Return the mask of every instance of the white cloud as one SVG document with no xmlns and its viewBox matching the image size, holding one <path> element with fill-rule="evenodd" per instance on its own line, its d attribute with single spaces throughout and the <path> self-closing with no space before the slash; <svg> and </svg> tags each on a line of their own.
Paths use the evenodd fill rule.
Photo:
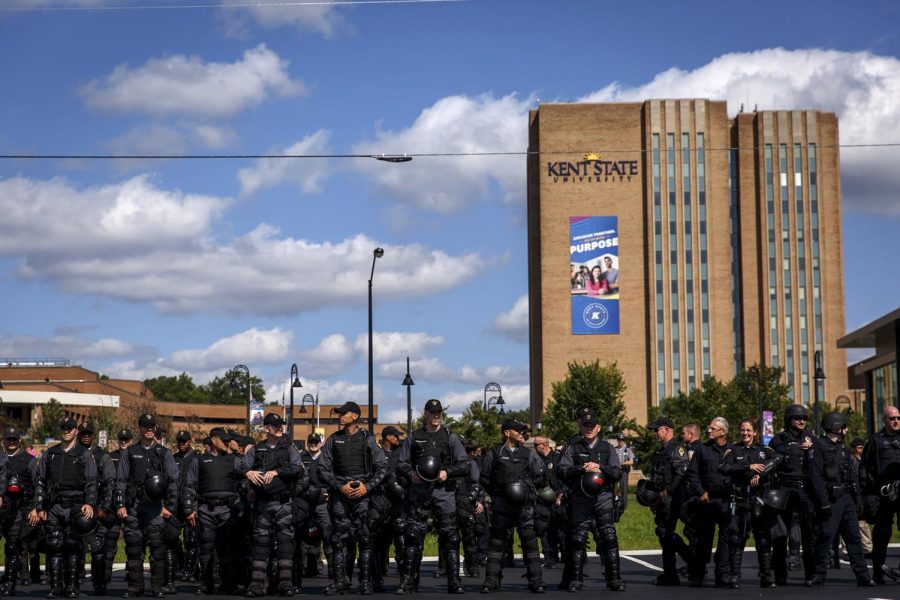
<svg viewBox="0 0 900 600">
<path fill-rule="evenodd" d="M 206 123 L 195 123 L 185 125 L 191 135 L 190 140 L 196 145 L 211 149 L 220 149 L 229 147 L 235 145 L 237 138 L 237 134 L 230 127 L 214 125 Z"/>
<path fill-rule="evenodd" d="M 517 299 L 510 310 L 499 315 L 495 318 L 491 331 L 519 342 L 528 342 L 528 330 L 529 324 L 528 297 L 525 293 Z"/>
<path fill-rule="evenodd" d="M 89 359 L 123 357 L 138 354 L 145 354 L 155 352 L 148 347 L 137 345 L 113 338 L 103 338 L 95 340 L 88 339 L 74 335 L 59 335 L 49 338 L 44 338 L 33 336 L 0 336 L 0 356 L 13 357 L 42 356 L 49 356 L 65 358 L 77 363 Z"/>
<path fill-rule="evenodd" d="M 357 356 L 353 346 L 347 338 L 339 333 L 324 337 L 315 349 L 305 351 L 301 353 L 300 369 L 305 377 L 320 378 L 325 378 L 346 372 L 356 361 Z"/>
<path fill-rule="evenodd" d="M 176 248 L 195 243 L 201 237 L 206 235 L 213 221 L 218 219 L 230 201 L 222 198 L 162 190 L 153 185 L 148 175 L 141 175 L 117 184 L 77 189 L 61 178 L 40 181 L 17 177 L 0 180 L 0 256 L 18 256 L 24 258 L 24 269 L 37 275 L 46 267 L 52 268 L 51 256 L 64 260 L 83 261 L 86 267 L 105 268 L 91 259 L 109 259 L 111 265 L 154 247 Z"/>
<path fill-rule="evenodd" d="M 253 328 L 226 338 L 218 340 L 204 349 L 178 350 L 161 363 L 176 371 L 206 371 L 224 369 L 242 362 L 252 363 L 273 364 L 285 361 L 288 357 L 293 339 L 293 333 L 277 327 L 269 330 Z"/>
<path fill-rule="evenodd" d="M 399 131 L 378 131 L 374 140 L 358 143 L 353 150 L 357 154 L 452 153 L 506 151 L 525 151 L 527 147 L 527 116 L 533 98 L 519 99 L 513 94 L 498 99 L 487 94 L 476 97 L 452 96 L 443 98 L 422 112 L 411 126 Z M 525 160 L 523 156 L 472 156 L 474 157 L 437 158 L 417 157 L 412 162 L 392 165 L 373 161 L 359 162 L 359 167 L 385 195 L 422 208 L 442 213 L 454 213 L 474 202 L 483 201 L 498 195 L 507 202 L 525 203 Z"/>
<path fill-rule="evenodd" d="M 17 177 L 0 181 L 0 257 L 18 259 L 20 276 L 48 280 L 66 291 L 104 296 L 116 299 L 150 303 L 161 312 L 221 311 L 270 315 L 293 315 L 336 305 L 361 306 L 366 302 L 365 284 L 370 274 L 373 248 L 380 244 L 362 234 L 336 242 L 316 242 L 280 236 L 277 228 L 263 224 L 247 234 L 224 242 L 216 241 L 211 228 L 230 201 L 226 199 L 161 190 L 151 184 L 147 176 L 138 176 L 122 183 L 77 190 L 61 179 L 38 181 Z M 398 246 L 384 245 L 385 253 L 378 266 L 378 298 L 386 300 L 444 293 L 483 272 L 491 263 L 475 253 L 453 256 L 412 243 Z"/>
<path fill-rule="evenodd" d="M 324 160 L 312 159 L 282 158 L 284 159 L 258 159 L 254 167 L 239 169 L 238 176 L 241 186 L 241 195 L 246 196 L 268 187 L 272 187 L 284 182 L 296 183 L 306 194 L 320 193 L 322 184 L 329 171 L 328 163 Z M 330 150 L 329 143 L 330 131 L 321 129 L 279 152 L 275 152 L 271 154 L 292 155 L 328 154 Z"/>
<path fill-rule="evenodd" d="M 503 366 L 491 366 L 479 369 L 466 365 L 460 369 L 457 376 L 457 380 L 461 382 L 476 383 L 499 382 L 504 385 L 507 383 L 521 383 L 529 381 L 529 371 L 526 369 Z"/>
<path fill-rule="evenodd" d="M 373 332 L 373 340 L 374 360 L 380 362 L 388 362 L 403 359 L 408 356 L 413 357 L 421 356 L 444 343 L 444 338 L 440 336 L 433 336 L 423 332 Z M 355 348 L 364 358 L 368 356 L 368 333 L 358 335 L 355 344 Z"/>
<path fill-rule="evenodd" d="M 484 402 L 484 392 L 483 388 L 457 392 L 449 392 L 439 398 L 450 416 L 458 417 L 475 401 Z M 504 406 L 505 410 L 518 410 L 530 407 L 530 385 L 525 385 L 502 386 L 502 395 L 505 402 Z"/>
<path fill-rule="evenodd" d="M 292 27 L 302 32 L 318 33 L 326 37 L 332 37 L 341 29 L 348 27 L 346 21 L 337 11 L 333 4 L 298 3 L 291 6 L 285 6 L 283 0 L 258 0 L 253 6 L 239 7 L 228 7 L 229 0 L 222 0 L 222 10 L 225 17 L 227 30 L 234 35 L 245 35 L 248 23 L 252 22 L 261 27 L 269 29 L 281 27 Z"/>
<path fill-rule="evenodd" d="M 817 109 L 836 113 L 839 118 L 842 144 L 861 144 L 897 141 L 885 136 L 900 129 L 900 104 L 896 100 L 900 90 L 900 58 L 873 55 L 868 52 L 848 52 L 816 49 L 794 50 L 775 48 L 751 52 L 725 54 L 693 70 L 670 69 L 659 74 L 646 84 L 631 86 L 613 83 L 578 100 L 582 102 L 609 102 L 638 101 L 650 98 L 700 97 L 728 101 L 729 111 L 735 114 L 743 102 L 745 110 L 802 109 Z M 897 148 L 843 148 L 840 153 L 844 196 L 847 207 L 900 215 L 900 205 L 895 191 L 900 188 L 900 170 L 896 169 L 899 153 Z"/>
<path fill-rule="evenodd" d="M 107 76 L 91 81 L 80 88 L 79 93 L 88 106 L 95 109 L 145 113 L 161 116 L 181 114 L 209 117 L 230 117 L 247 108 L 259 105 L 271 95 L 292 96 L 303 93 L 306 89 L 301 81 L 291 79 L 288 70 L 289 62 L 262 45 L 244 52 L 243 58 L 233 63 L 204 62 L 197 56 L 176 55 L 165 58 L 148 60 L 144 65 L 133 69 L 125 65 L 119 65 Z"/>
<path fill-rule="evenodd" d="M 433 357 L 410 359 L 410 371 L 414 381 L 446 382 L 456 379 L 456 374 L 438 359 Z M 388 362 L 379 362 L 377 366 L 379 377 L 394 379 L 401 381 L 406 373 L 407 364 L 405 359 Z M 376 345 L 375 350 L 377 356 L 379 349 Z"/>
<path fill-rule="evenodd" d="M 189 144 L 185 138 L 184 132 L 172 126 L 159 124 L 136 126 L 107 143 L 116 155 L 165 155 L 186 154 L 189 148 Z M 127 164 L 133 164 L 132 160 Z"/>
</svg>

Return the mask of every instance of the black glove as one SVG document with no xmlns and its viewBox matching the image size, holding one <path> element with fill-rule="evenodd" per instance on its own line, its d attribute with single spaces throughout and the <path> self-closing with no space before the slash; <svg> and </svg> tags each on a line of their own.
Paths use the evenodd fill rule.
<svg viewBox="0 0 900 600">
<path fill-rule="evenodd" d="M 832 513 L 832 509 L 831 505 L 824 505 L 819 508 L 819 517 L 823 520 L 829 520 Z"/>
</svg>

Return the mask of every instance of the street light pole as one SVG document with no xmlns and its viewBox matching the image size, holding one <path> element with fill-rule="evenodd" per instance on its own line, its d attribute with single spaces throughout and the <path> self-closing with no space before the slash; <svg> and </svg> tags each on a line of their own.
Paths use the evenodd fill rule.
<svg viewBox="0 0 900 600">
<path fill-rule="evenodd" d="M 317 401 L 315 397 L 310 393 L 306 393 L 301 400 L 301 404 L 300 413 L 306 413 L 306 405 L 310 404 L 314 405 L 317 410 Z M 313 426 L 311 423 L 310 428 L 310 433 L 314 432 Z"/>
<path fill-rule="evenodd" d="M 820 387 L 826 378 L 822 365 L 822 352 L 817 350 L 814 354 L 815 375 L 814 373 L 815 387 L 815 396 L 814 417 L 815 421 L 814 426 L 816 435 L 819 435 L 819 423 L 818 412 L 820 397 Z"/>
<path fill-rule="evenodd" d="M 404 379 L 401 385 L 406 386 L 407 390 L 407 436 L 412 435 L 412 412 L 411 391 L 411 387 L 414 383 L 410 373 L 410 364 L 409 357 L 407 357 L 407 371 Z"/>
<path fill-rule="evenodd" d="M 378 246 L 373 252 L 373 258 L 370 276 L 368 283 L 368 428 L 370 433 L 374 435 L 374 401 L 373 378 L 373 299 L 372 295 L 374 271 L 376 260 L 384 255 L 384 250 Z"/>
<path fill-rule="evenodd" d="M 484 389 L 484 411 L 487 412 L 492 405 L 499 406 L 499 415 L 503 415 L 504 411 L 505 400 L 503 400 L 501 387 L 498 383 L 492 382 L 486 385 Z M 497 391 L 497 396 L 488 397 L 488 392 L 494 392 Z"/>
<path fill-rule="evenodd" d="M 294 388 L 298 388 L 303 387 L 298 376 L 298 367 L 295 362 L 291 367 L 291 379 L 290 402 L 290 407 L 287 420 L 288 430 L 288 437 L 293 443 L 294 437 Z"/>
<path fill-rule="evenodd" d="M 247 388 L 247 409 L 246 432 L 249 437 L 251 433 L 251 414 L 252 392 L 252 388 L 249 368 L 243 364 L 239 364 L 232 368 L 232 376 L 230 384 L 233 388 L 239 387 L 235 373 L 239 372 L 244 374 L 246 378 Z"/>
</svg>

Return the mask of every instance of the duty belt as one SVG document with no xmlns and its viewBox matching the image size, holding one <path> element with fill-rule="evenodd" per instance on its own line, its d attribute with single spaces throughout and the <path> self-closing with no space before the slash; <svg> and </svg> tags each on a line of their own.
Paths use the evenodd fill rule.
<svg viewBox="0 0 900 600">
<path fill-rule="evenodd" d="M 235 494 L 226 496 L 218 497 L 201 497 L 199 502 L 209 508 L 214 508 L 222 506 L 229 506 L 233 504 L 236 498 Z"/>
<path fill-rule="evenodd" d="M 784 479 L 780 482 L 783 488 L 784 487 L 798 489 L 803 489 L 805 486 L 803 480 L 792 480 Z"/>
<path fill-rule="evenodd" d="M 78 504 L 84 504 L 84 495 L 77 495 L 75 496 L 59 496 L 54 498 L 53 504 L 57 504 L 65 508 L 69 508 Z"/>
</svg>

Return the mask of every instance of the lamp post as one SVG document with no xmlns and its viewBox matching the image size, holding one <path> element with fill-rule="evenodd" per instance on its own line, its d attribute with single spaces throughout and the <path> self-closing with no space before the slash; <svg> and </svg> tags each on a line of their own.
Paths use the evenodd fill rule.
<svg viewBox="0 0 900 600">
<path fill-rule="evenodd" d="M 290 407 L 287 420 L 288 430 L 288 437 L 293 443 L 294 435 L 294 388 L 298 388 L 303 387 L 298 376 L 298 367 L 295 362 L 291 367 L 291 378 L 290 401 Z"/>
<path fill-rule="evenodd" d="M 822 365 L 822 355 L 821 351 L 815 351 L 814 356 L 815 373 L 814 375 L 815 385 L 814 428 L 816 435 L 819 435 L 819 428 L 818 407 L 820 396 L 820 387 L 826 378 Z"/>
<path fill-rule="evenodd" d="M 373 304 L 372 295 L 374 271 L 376 261 L 384 255 L 384 251 L 381 247 L 376 247 L 373 252 L 373 258 L 370 276 L 368 283 L 368 428 L 370 433 L 374 434 L 374 401 L 373 378 Z"/>
<path fill-rule="evenodd" d="M 412 413 L 411 390 L 411 386 L 415 385 L 410 373 L 410 364 L 409 357 L 407 357 L 407 371 L 404 379 L 401 385 L 406 386 L 407 390 L 407 436 L 411 435 L 412 431 Z"/>
<path fill-rule="evenodd" d="M 300 413 L 305 414 L 307 411 L 305 407 L 309 404 L 314 406 L 316 411 L 315 418 L 318 419 L 318 402 L 316 397 L 309 393 L 306 393 L 301 400 L 301 404 Z M 311 432 L 313 432 L 313 425 L 310 426 Z"/>
<path fill-rule="evenodd" d="M 504 415 L 504 409 L 505 401 L 502 396 L 501 386 L 498 383 L 492 382 L 486 385 L 484 389 L 484 411 L 487 412 L 492 405 L 499 406 L 499 414 Z M 497 392 L 497 396 L 488 397 L 489 392 Z"/>
<path fill-rule="evenodd" d="M 246 379 L 247 391 L 247 409 L 246 432 L 249 437 L 251 434 L 251 414 L 252 392 L 251 378 L 249 368 L 243 364 L 239 364 L 232 368 L 232 373 L 230 383 L 231 388 L 239 388 L 239 383 L 237 377 L 237 373 L 243 373 Z"/>
</svg>

